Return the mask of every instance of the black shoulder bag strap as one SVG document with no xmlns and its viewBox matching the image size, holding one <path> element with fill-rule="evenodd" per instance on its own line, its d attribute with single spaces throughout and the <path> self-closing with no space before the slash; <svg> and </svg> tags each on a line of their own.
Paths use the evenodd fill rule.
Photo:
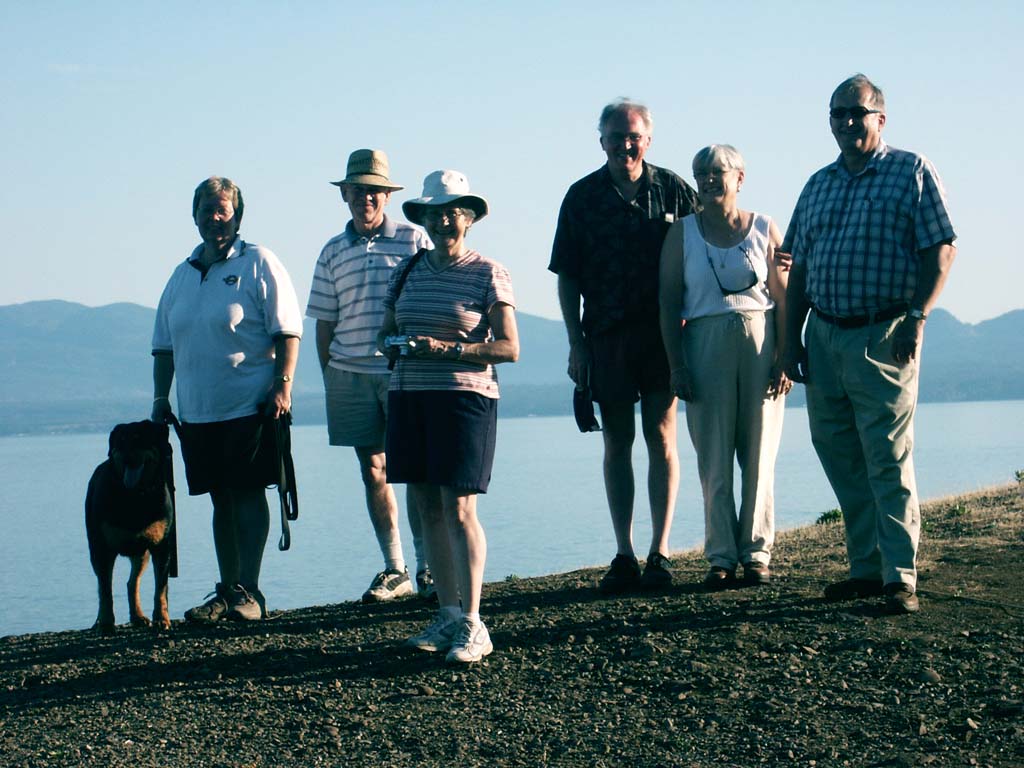
<svg viewBox="0 0 1024 768">
<path fill-rule="evenodd" d="M 400 267 L 401 271 L 396 281 L 394 300 L 396 305 L 400 294 L 412 270 L 416 264 L 426 253 L 427 249 L 421 249 L 405 261 Z M 393 370 L 395 366 L 395 360 L 391 359 L 388 364 L 388 371 Z"/>
</svg>

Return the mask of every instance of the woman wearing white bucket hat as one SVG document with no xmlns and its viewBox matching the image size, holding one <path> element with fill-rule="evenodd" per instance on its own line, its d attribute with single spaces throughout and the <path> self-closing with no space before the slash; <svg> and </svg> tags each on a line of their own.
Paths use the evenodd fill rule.
<svg viewBox="0 0 1024 768">
<path fill-rule="evenodd" d="M 472 225 L 488 214 L 486 199 L 470 193 L 467 178 L 457 171 L 434 171 L 425 178 L 423 195 L 402 205 L 408 220 L 424 226 L 435 247 L 412 256 L 392 277 L 385 302 L 385 322 L 378 336 L 378 347 L 397 364 L 390 380 L 386 446 L 388 482 L 408 484 L 408 493 L 416 499 L 440 605 L 436 618 L 426 629 L 408 640 L 411 645 L 427 651 L 447 651 L 448 662 L 476 662 L 494 649 L 479 613 L 487 541 L 476 514 L 476 495 L 487 491 L 494 455 L 498 390 L 494 364 L 517 360 L 519 352 L 511 279 L 503 266 L 466 247 L 465 239 Z"/>
</svg>

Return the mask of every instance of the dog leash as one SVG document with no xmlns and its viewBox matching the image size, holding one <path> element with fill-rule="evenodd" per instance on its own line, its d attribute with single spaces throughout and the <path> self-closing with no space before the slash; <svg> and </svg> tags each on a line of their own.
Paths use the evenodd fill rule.
<svg viewBox="0 0 1024 768">
<path fill-rule="evenodd" d="M 172 513 L 172 522 L 168 536 L 170 553 L 169 562 L 169 577 L 178 578 L 177 528 L 178 524 L 176 506 L 176 490 L 174 481 L 173 462 L 173 450 L 169 438 L 163 447 L 164 459 L 165 481 L 169 493 Z M 175 415 L 171 412 L 170 421 L 180 442 L 181 438 L 180 431 L 180 423 Z"/>
<path fill-rule="evenodd" d="M 298 519 L 299 509 L 294 464 L 291 453 L 290 426 L 292 422 L 291 412 L 283 412 L 278 419 L 273 419 L 275 443 L 277 484 L 281 513 L 281 534 L 278 544 L 278 550 L 283 551 L 290 549 L 291 539 L 289 522 Z M 175 537 L 172 543 L 172 575 L 177 576 L 176 517 L 175 524 L 172 528 L 172 533 Z M 167 418 L 167 422 L 171 424 L 181 443 L 181 423 L 172 411 Z M 172 508 L 174 500 L 172 465 L 170 458 L 170 445 L 168 441 L 168 476 L 171 480 Z"/>
<path fill-rule="evenodd" d="M 278 479 L 278 491 L 281 513 L 281 534 L 278 544 L 279 551 L 288 551 L 291 541 L 289 522 L 298 519 L 298 499 L 293 459 L 291 453 L 290 427 L 292 420 L 291 411 L 285 411 L 275 421 L 275 442 L 277 451 Z"/>
</svg>

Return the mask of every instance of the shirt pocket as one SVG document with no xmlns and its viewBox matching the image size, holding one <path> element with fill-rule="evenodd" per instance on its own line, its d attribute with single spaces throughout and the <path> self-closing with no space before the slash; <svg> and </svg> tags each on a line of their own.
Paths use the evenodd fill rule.
<svg viewBox="0 0 1024 768">
<path fill-rule="evenodd" d="M 858 236 L 868 241 L 881 241 L 885 243 L 902 243 L 908 233 L 912 231 L 909 209 L 898 199 L 881 196 L 872 196 L 857 202 L 856 219 L 853 223 Z"/>
</svg>

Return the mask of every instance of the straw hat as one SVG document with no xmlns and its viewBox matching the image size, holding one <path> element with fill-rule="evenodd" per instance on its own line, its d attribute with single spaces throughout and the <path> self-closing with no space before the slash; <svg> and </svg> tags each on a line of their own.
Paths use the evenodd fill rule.
<svg viewBox="0 0 1024 768">
<path fill-rule="evenodd" d="M 389 178 L 389 162 L 386 154 L 382 150 L 362 149 L 357 149 L 349 155 L 345 178 L 339 181 L 334 181 L 329 183 L 339 187 L 344 184 L 349 184 L 379 187 L 393 191 L 403 189 L 403 187 L 392 183 Z"/>
<path fill-rule="evenodd" d="M 440 206 L 463 207 L 474 210 L 476 222 L 488 214 L 488 202 L 482 197 L 470 193 L 468 179 L 461 172 L 453 170 L 437 170 L 425 177 L 422 197 L 403 202 L 402 209 L 408 220 L 416 224 L 423 224 L 422 218 L 427 208 Z"/>
</svg>

